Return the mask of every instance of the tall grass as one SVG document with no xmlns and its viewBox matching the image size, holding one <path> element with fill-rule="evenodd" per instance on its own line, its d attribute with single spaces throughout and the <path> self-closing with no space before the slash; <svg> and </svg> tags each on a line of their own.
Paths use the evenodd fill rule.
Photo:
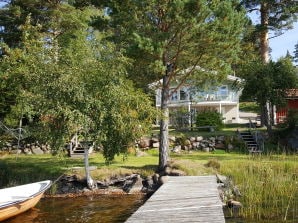
<svg viewBox="0 0 298 223">
<path fill-rule="evenodd" d="M 297 156 L 264 156 L 250 157 L 244 162 L 240 160 L 235 160 L 232 162 L 221 161 L 221 172 L 232 177 L 243 195 L 240 199 L 244 207 L 241 211 L 241 214 L 244 218 L 257 220 L 264 219 L 273 219 L 279 222 L 287 221 L 288 222 L 295 222 L 298 218 L 298 173 Z"/>
</svg>

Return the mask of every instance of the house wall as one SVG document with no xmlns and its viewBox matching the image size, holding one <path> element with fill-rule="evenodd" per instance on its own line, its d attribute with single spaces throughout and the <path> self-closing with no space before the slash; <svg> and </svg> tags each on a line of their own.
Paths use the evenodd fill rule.
<svg viewBox="0 0 298 223">
<path fill-rule="evenodd" d="M 278 109 L 278 111 L 276 113 L 276 122 L 277 124 L 282 123 L 284 123 L 286 120 L 288 113 L 289 109 L 298 109 L 298 99 L 288 99 L 287 104 L 287 106 L 283 108 Z"/>
<path fill-rule="evenodd" d="M 239 111 L 238 104 L 234 103 L 235 104 L 230 104 L 228 105 L 224 104 L 220 105 L 218 102 L 218 104 L 206 106 L 200 106 L 196 107 L 196 111 L 198 112 L 202 111 L 206 109 L 213 109 L 222 114 L 224 120 L 222 121 L 225 123 L 237 123 L 239 120 Z"/>
<path fill-rule="evenodd" d="M 236 105 L 230 105 L 224 106 L 224 110 L 223 114 L 224 122 L 227 123 L 237 123 L 239 120 L 239 113 L 238 104 Z"/>
<path fill-rule="evenodd" d="M 288 108 L 291 109 L 298 109 L 298 99 L 292 99 L 288 100 Z"/>
<path fill-rule="evenodd" d="M 174 85 L 170 90 L 170 94 L 171 94 L 168 105 L 169 109 L 173 111 L 179 108 L 183 108 L 189 111 L 194 109 L 198 112 L 205 109 L 214 109 L 223 115 L 224 121 L 226 123 L 235 123 L 239 122 L 239 97 L 242 91 L 236 91 L 232 86 L 233 81 L 233 77 L 231 80 L 226 82 L 219 86 L 213 87 L 208 88 L 210 89 L 201 90 L 193 87 L 189 85 L 176 89 Z M 161 89 L 156 89 L 156 106 L 159 107 L 161 106 Z"/>
</svg>

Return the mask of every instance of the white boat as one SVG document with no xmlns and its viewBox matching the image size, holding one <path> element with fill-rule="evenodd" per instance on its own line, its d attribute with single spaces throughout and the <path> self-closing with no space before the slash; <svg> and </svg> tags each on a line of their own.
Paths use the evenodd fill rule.
<svg viewBox="0 0 298 223">
<path fill-rule="evenodd" d="M 33 207 L 37 204 L 43 195 L 46 190 L 51 186 L 51 180 L 45 180 L 47 181 L 42 181 L 29 184 L 22 185 L 8 188 L 0 189 L 0 221 L 4 220 L 17 215 L 24 212 Z"/>
</svg>

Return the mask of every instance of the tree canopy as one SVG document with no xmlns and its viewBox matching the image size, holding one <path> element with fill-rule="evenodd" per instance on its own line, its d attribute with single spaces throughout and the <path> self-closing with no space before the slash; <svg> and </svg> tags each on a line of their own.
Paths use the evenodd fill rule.
<svg viewBox="0 0 298 223">
<path fill-rule="evenodd" d="M 246 8 L 248 13 L 253 13 L 260 17 L 259 21 L 256 25 L 256 30 L 258 34 L 259 38 L 260 50 L 260 55 L 263 62 L 269 62 L 269 33 L 270 31 L 274 32 L 275 36 L 282 35 L 284 31 L 293 28 L 293 22 L 297 21 L 298 9 L 298 2 L 291 0 L 282 0 L 278 1 L 272 0 L 242 0 L 241 3 Z"/>
<path fill-rule="evenodd" d="M 283 58 L 276 62 L 271 61 L 265 65 L 260 61 L 247 64 L 246 68 L 244 71 L 246 78 L 242 97 L 247 100 L 251 100 L 255 101 L 259 104 L 261 108 L 268 108 L 265 106 L 267 102 L 278 107 L 283 107 L 286 99 L 288 89 L 297 88 L 297 76 L 295 68 L 292 63 L 290 58 Z M 268 118 L 271 118 L 264 123 L 269 123 L 269 125 L 273 125 L 273 116 L 268 116 Z M 271 113 L 271 111 L 266 111 L 266 113 L 269 112 Z"/>
<path fill-rule="evenodd" d="M 126 67 L 130 66 L 129 61 L 119 52 L 115 49 L 114 45 L 103 40 L 101 34 L 95 31 L 88 25 L 92 16 L 98 15 L 102 12 L 92 7 L 77 9 L 67 4 L 58 4 L 53 13 L 57 16 L 51 16 L 46 30 L 42 24 L 32 24 L 32 18 L 29 13 L 20 29 L 21 35 L 19 46 L 10 46 L 4 42 L 2 46 L 7 48 L 6 54 L 1 57 L 0 75 L 1 81 L 1 92 L 13 92 L 14 99 L 8 104 L 9 95 L 3 99 L 10 109 L 3 111 L 3 118 L 11 123 L 24 117 L 29 121 L 31 136 L 40 141 L 50 143 L 53 149 L 59 150 L 71 139 L 71 135 L 78 133 L 85 139 L 96 141 L 98 146 L 103 146 L 105 158 L 108 162 L 112 161 L 115 155 L 125 151 L 128 146 L 145 133 L 156 116 L 149 97 L 140 91 L 135 89 L 131 82 L 126 79 Z M 12 90 L 10 86 L 16 87 Z"/>
<path fill-rule="evenodd" d="M 109 34 L 108 39 L 113 41 L 120 50 L 124 50 L 124 54 L 133 60 L 133 69 L 129 70 L 130 78 L 146 86 L 147 84 L 163 79 L 161 88 L 163 93 L 162 102 L 162 108 L 163 116 L 161 120 L 160 131 L 160 150 L 159 169 L 163 169 L 167 165 L 168 157 L 168 110 L 167 106 L 170 95 L 169 91 L 171 84 L 175 81 L 178 83 L 177 88 L 186 82 L 186 80 L 192 79 L 194 83 L 201 84 L 207 79 L 214 82 L 222 78 L 227 74 L 231 72 L 231 64 L 237 60 L 237 56 L 240 51 L 240 42 L 245 20 L 244 11 L 238 9 L 238 1 L 211 1 L 203 0 L 197 1 L 191 0 L 159 1 L 138 1 L 128 0 L 122 1 L 109 0 L 101 2 L 100 6 L 106 9 L 106 15 L 99 17 L 94 22 L 94 26 L 101 30 Z"/>
</svg>

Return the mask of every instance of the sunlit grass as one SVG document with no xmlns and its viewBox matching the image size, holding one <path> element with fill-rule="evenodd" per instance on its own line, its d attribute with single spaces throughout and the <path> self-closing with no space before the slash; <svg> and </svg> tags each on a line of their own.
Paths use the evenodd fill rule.
<svg viewBox="0 0 298 223">
<path fill-rule="evenodd" d="M 0 158 L 0 188 L 10 186 L 28 183 L 48 179 L 55 181 L 60 176 L 63 174 L 78 174 L 83 175 L 85 174 L 83 158 L 71 158 L 63 156 L 58 157 L 50 155 L 8 155 Z M 116 156 L 114 161 L 110 165 L 106 165 L 104 158 L 101 153 L 94 153 L 89 158 L 89 165 L 97 168 L 91 171 L 91 175 L 100 180 L 113 176 L 119 176 L 134 173 L 138 173 L 144 176 L 147 176 L 153 174 L 157 167 L 158 159 L 158 155 L 153 153 L 142 157 L 133 156 L 131 155 L 127 157 L 122 155 Z"/>
<path fill-rule="evenodd" d="M 278 156 L 266 156 L 248 157 L 243 163 L 243 160 L 234 160 L 233 162 L 221 161 L 221 172 L 231 177 L 238 186 L 243 195 L 240 199 L 244 206 L 241 213 L 244 217 L 254 219 L 274 219 L 280 222 L 287 220 L 297 220 L 298 202 L 298 160 L 297 156 L 289 156 L 282 155 Z"/>
</svg>

